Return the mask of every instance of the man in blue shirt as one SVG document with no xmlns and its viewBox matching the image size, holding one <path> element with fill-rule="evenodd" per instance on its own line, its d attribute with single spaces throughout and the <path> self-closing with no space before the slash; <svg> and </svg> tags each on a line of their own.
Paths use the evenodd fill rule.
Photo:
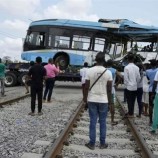
<svg viewBox="0 0 158 158">
<path fill-rule="evenodd" d="M 4 85 L 5 77 L 5 66 L 2 62 L 1 57 L 0 60 L 0 76 L 1 90 L 1 95 L 4 96 L 6 95 L 4 95 L 5 91 L 4 88 L 5 90 L 5 83 Z"/>
</svg>

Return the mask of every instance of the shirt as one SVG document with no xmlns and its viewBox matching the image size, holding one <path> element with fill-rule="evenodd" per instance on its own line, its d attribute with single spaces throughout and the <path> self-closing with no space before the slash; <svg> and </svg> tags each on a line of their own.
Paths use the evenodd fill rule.
<svg viewBox="0 0 158 158">
<path fill-rule="evenodd" d="M 107 103 L 108 103 L 107 92 L 107 83 L 108 81 L 112 81 L 113 80 L 112 77 L 112 73 L 108 70 L 106 70 L 106 71 L 100 78 L 92 88 L 89 92 L 88 95 L 88 99 L 86 99 L 90 102 Z M 102 74 L 105 69 L 103 66 L 95 66 L 93 67 L 88 69 L 87 74 L 85 79 L 88 80 L 90 80 L 90 86 L 95 82 L 98 77 Z"/>
<path fill-rule="evenodd" d="M 140 77 L 139 68 L 133 63 L 129 63 L 124 69 L 124 81 L 125 87 L 128 89 L 126 90 L 135 91 L 137 90 L 137 85 L 141 78 Z"/>
<path fill-rule="evenodd" d="M 48 63 L 48 64 L 43 67 L 46 69 L 47 75 L 45 75 L 49 78 L 55 78 L 55 77 L 59 72 L 59 67 L 56 67 L 53 63 L 53 65 Z"/>
<path fill-rule="evenodd" d="M 158 71 L 157 71 L 154 78 L 155 79 L 153 80 L 158 82 Z M 158 85 L 157 83 L 156 93 L 158 93 Z"/>
<path fill-rule="evenodd" d="M 0 63 L 0 78 L 4 78 L 5 76 L 5 65 L 2 63 Z"/>
<path fill-rule="evenodd" d="M 115 86 L 114 88 L 116 77 L 116 69 L 115 69 L 111 67 L 107 69 L 111 71 L 113 80 L 112 85 L 112 94 L 115 94 Z"/>
<path fill-rule="evenodd" d="M 146 75 L 148 78 L 150 82 L 149 87 L 149 92 L 152 92 L 153 85 L 155 76 L 158 69 L 156 68 L 152 69 L 150 69 L 146 70 Z"/>
<path fill-rule="evenodd" d="M 138 82 L 137 87 L 139 88 L 143 88 L 143 80 L 144 74 L 142 70 L 140 72 L 140 80 Z"/>
<path fill-rule="evenodd" d="M 143 92 L 149 92 L 149 86 L 148 82 L 149 82 L 145 73 L 144 72 L 143 81 Z"/>
<path fill-rule="evenodd" d="M 87 67 L 83 67 L 85 68 L 80 69 L 80 73 L 81 79 L 82 84 L 85 84 L 85 79 L 87 72 L 88 68 Z"/>
<path fill-rule="evenodd" d="M 46 76 L 46 72 L 45 68 L 41 65 L 40 64 L 36 64 L 30 68 L 29 71 L 28 75 L 31 77 L 32 82 L 31 83 L 31 87 L 32 85 L 35 86 L 41 86 L 39 87 L 43 86 L 43 77 Z"/>
</svg>

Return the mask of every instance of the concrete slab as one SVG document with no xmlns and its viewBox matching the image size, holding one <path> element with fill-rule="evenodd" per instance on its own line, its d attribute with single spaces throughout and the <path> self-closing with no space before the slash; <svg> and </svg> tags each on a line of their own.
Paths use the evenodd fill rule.
<svg viewBox="0 0 158 158">
<path fill-rule="evenodd" d="M 52 142 L 46 141 L 37 140 L 34 144 L 37 145 L 41 145 L 46 146 L 50 144 Z"/>
<path fill-rule="evenodd" d="M 42 158 L 43 156 L 43 154 L 29 153 L 24 153 L 21 158 Z"/>
</svg>

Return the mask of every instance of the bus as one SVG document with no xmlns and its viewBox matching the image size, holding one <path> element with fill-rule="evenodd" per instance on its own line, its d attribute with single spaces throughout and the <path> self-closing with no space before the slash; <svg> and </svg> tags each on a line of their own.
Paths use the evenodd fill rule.
<svg viewBox="0 0 158 158">
<path fill-rule="evenodd" d="M 95 57 L 97 53 L 101 51 L 105 53 L 105 60 L 109 60 L 111 58 L 109 54 L 110 50 L 109 40 L 112 36 L 108 29 L 114 30 L 118 29 L 119 25 L 112 23 L 107 26 L 104 22 L 95 22 L 75 20 L 59 19 L 48 19 L 46 20 L 33 21 L 30 25 L 28 29 L 27 34 L 23 46 L 23 51 L 21 55 L 21 59 L 29 61 L 34 60 L 38 56 L 42 56 L 43 62 L 47 62 L 49 58 L 53 58 L 55 63 L 58 62 L 61 70 L 65 70 L 69 67 L 78 67 L 83 66 L 84 62 L 87 62 L 90 67 L 95 63 Z"/>
<path fill-rule="evenodd" d="M 80 76 L 79 71 L 83 66 L 86 61 L 90 67 L 94 65 L 95 61 L 95 57 L 98 52 L 101 52 L 105 54 L 105 61 L 111 59 L 117 62 L 117 68 L 124 69 L 122 63 L 126 63 L 126 55 L 130 48 L 139 52 L 137 45 L 139 42 L 148 43 L 150 44 L 150 51 L 148 53 L 154 52 L 155 56 L 154 58 L 158 59 L 158 29 L 157 27 L 141 25 L 127 19 L 100 19 L 96 22 L 88 21 L 75 20 L 65 19 L 47 19 L 45 20 L 33 21 L 28 28 L 27 32 L 26 37 L 23 44 L 23 51 L 21 54 L 21 59 L 28 61 L 35 61 L 36 56 L 41 56 L 44 63 L 43 64 L 47 63 L 49 58 L 53 58 L 55 63 L 59 63 L 60 69 L 63 71 L 57 75 L 56 80 L 63 81 L 80 81 Z M 28 63 L 14 63 L 9 65 L 8 66 L 8 70 L 6 74 L 6 78 L 5 83 L 6 86 L 13 86 L 18 83 L 23 84 L 25 80 L 25 77 L 28 71 L 29 65 Z M 141 54 L 145 55 L 147 49 L 142 49 Z M 154 45 L 156 47 L 154 50 Z"/>
</svg>

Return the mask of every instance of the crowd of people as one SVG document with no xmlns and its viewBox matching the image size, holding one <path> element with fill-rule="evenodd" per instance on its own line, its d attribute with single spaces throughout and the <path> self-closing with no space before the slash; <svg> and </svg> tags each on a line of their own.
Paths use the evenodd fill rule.
<svg viewBox="0 0 158 158">
<path fill-rule="evenodd" d="M 90 120 L 89 131 L 89 142 L 84 145 L 93 151 L 95 149 L 96 137 L 96 125 L 99 121 L 100 127 L 100 149 L 104 149 L 108 147 L 106 140 L 106 119 L 109 110 L 111 114 L 111 124 L 116 125 L 119 123 L 114 120 L 116 98 L 115 100 L 116 93 L 115 88 L 119 85 L 120 80 L 124 79 L 124 102 L 128 101 L 127 102 L 128 110 L 124 117 L 132 118 L 135 117 L 134 108 L 135 108 L 135 102 L 137 99 L 138 109 L 138 113 L 136 117 L 141 118 L 142 114 L 149 117 L 149 124 L 152 128 L 151 133 L 155 133 L 158 126 L 158 71 L 157 64 L 156 60 L 151 60 L 150 64 L 134 63 L 134 55 L 131 53 L 128 54 L 128 64 L 124 68 L 123 76 L 116 68 L 113 67 L 113 61 L 109 60 L 105 63 L 105 53 L 99 52 L 96 56 L 95 61 L 96 61 L 95 65 L 89 68 L 87 62 L 84 63 L 84 67 L 80 71 L 82 87 L 83 100 L 88 109 L 89 113 Z M 35 62 L 31 62 L 28 74 L 26 80 L 25 85 L 26 89 L 26 93 L 31 93 L 31 111 L 28 115 L 35 116 L 35 110 L 36 96 L 38 101 L 38 115 L 42 115 L 42 103 L 47 101 L 49 104 L 51 101 L 51 99 L 55 82 L 55 78 L 58 74 L 60 70 L 58 63 L 54 63 L 53 59 L 51 57 L 48 61 L 48 64 L 44 66 L 41 65 L 42 61 L 42 57 L 37 57 Z M 5 71 L 5 67 L 0 58 L 0 73 L 1 91 L 1 95 L 4 96 L 5 94 L 4 87 Z M 45 81 L 45 89 L 43 93 L 44 86 L 43 81 Z M 115 81 L 117 76 L 117 82 Z M 30 86 L 30 91 L 28 86 L 28 85 Z"/>
<path fill-rule="evenodd" d="M 81 77 L 85 78 L 83 83 L 82 81 L 83 93 L 83 100 L 85 104 L 88 104 L 89 115 L 90 119 L 89 132 L 89 138 L 90 138 L 89 142 L 84 145 L 93 151 L 95 149 L 96 137 L 96 125 L 98 121 L 100 124 L 100 148 L 104 149 L 108 147 L 108 145 L 106 142 L 106 120 L 107 116 L 108 108 L 110 109 L 111 117 L 111 124 L 115 126 L 118 122 L 114 122 L 115 106 L 115 87 L 119 84 L 115 80 L 116 76 L 122 80 L 123 78 L 124 84 L 124 101 L 122 102 L 127 102 L 127 108 L 128 110 L 124 117 L 133 118 L 135 117 L 135 102 L 137 99 L 138 109 L 138 114 L 136 114 L 136 118 L 141 118 L 142 114 L 145 116 L 149 116 L 149 124 L 152 128 L 150 133 L 155 133 L 158 126 L 158 71 L 157 64 L 156 60 L 150 60 L 150 64 L 135 63 L 135 58 L 133 54 L 129 52 L 128 59 L 128 64 L 124 68 L 123 75 L 114 68 L 111 60 L 105 62 L 103 53 L 99 52 L 97 55 L 95 60 L 96 62 L 94 66 L 88 69 L 88 66 L 80 71 Z M 84 75 L 82 74 L 84 70 Z M 88 65 L 88 63 L 85 64 Z"/>
<path fill-rule="evenodd" d="M 46 102 L 51 103 L 51 99 L 54 86 L 55 82 L 55 77 L 59 72 L 60 71 L 59 68 L 58 63 L 54 63 L 53 59 L 51 57 L 48 61 L 48 64 L 44 66 L 42 66 L 42 58 L 40 57 L 36 57 L 36 62 L 32 61 L 31 60 L 28 74 L 26 76 L 24 85 L 26 89 L 26 94 L 30 93 L 31 95 L 31 112 L 29 112 L 29 115 L 34 116 L 35 114 L 35 110 L 36 98 L 37 96 L 38 104 L 38 115 L 42 115 L 43 114 L 42 109 L 42 103 L 48 101 Z M 1 96 L 5 96 L 5 74 L 6 68 L 4 63 L 3 65 L 1 58 L 0 61 L 0 82 Z M 43 94 L 43 92 L 44 82 L 45 84 L 45 89 Z"/>
<path fill-rule="evenodd" d="M 35 114 L 35 111 L 36 95 L 38 99 L 38 115 L 42 115 L 43 114 L 42 109 L 42 102 L 46 102 L 46 98 L 47 100 L 47 102 L 51 103 L 51 99 L 54 86 L 55 82 L 55 77 L 59 72 L 60 71 L 59 68 L 58 63 L 55 64 L 52 58 L 49 58 L 48 63 L 48 64 L 43 67 L 41 64 L 42 63 L 42 59 L 41 57 L 37 57 L 36 59 L 36 63 L 32 66 L 30 68 L 28 73 L 28 77 L 31 81 L 30 88 L 31 86 L 31 112 L 28 114 L 32 116 L 36 115 Z M 43 81 L 45 81 L 45 86 L 44 95 L 43 93 Z"/>
</svg>

